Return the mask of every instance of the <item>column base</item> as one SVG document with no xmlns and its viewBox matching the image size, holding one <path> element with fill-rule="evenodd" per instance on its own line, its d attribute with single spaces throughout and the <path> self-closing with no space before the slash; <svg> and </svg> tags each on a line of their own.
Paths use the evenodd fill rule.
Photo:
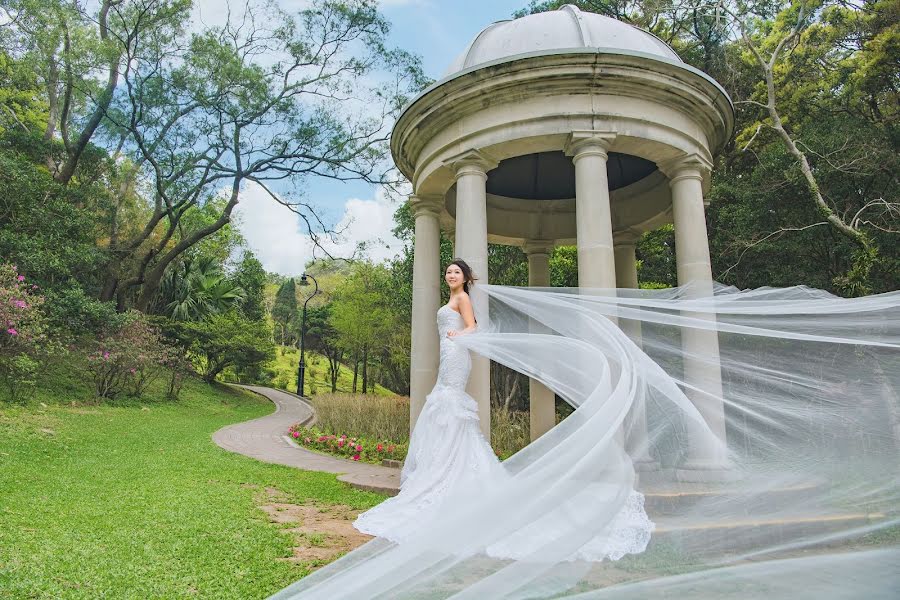
<svg viewBox="0 0 900 600">
<path fill-rule="evenodd" d="M 742 474 L 727 461 L 716 461 L 688 460 L 674 470 L 676 480 L 684 482 L 729 482 L 741 480 Z"/>
</svg>

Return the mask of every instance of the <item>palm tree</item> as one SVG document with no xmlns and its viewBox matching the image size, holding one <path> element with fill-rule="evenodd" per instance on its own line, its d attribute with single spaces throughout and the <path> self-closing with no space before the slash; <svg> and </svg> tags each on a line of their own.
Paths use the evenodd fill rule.
<svg viewBox="0 0 900 600">
<path fill-rule="evenodd" d="M 177 321 L 200 321 L 213 314 L 220 314 L 237 305 L 245 299 L 245 292 L 239 285 L 228 279 L 213 259 L 206 257 L 188 259 L 177 266 L 168 270 L 163 279 L 154 307 L 154 312 L 165 315 Z"/>
</svg>

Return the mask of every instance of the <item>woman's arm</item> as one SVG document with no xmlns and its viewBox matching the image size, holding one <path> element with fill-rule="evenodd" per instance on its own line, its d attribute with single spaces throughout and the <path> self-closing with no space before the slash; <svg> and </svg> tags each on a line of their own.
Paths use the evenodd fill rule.
<svg viewBox="0 0 900 600">
<path fill-rule="evenodd" d="M 470 333 L 476 330 L 477 326 L 474 315 L 474 311 L 468 294 L 463 293 L 460 297 L 459 302 L 459 311 L 464 320 L 465 327 L 462 331 L 448 331 L 448 337 Z"/>
</svg>

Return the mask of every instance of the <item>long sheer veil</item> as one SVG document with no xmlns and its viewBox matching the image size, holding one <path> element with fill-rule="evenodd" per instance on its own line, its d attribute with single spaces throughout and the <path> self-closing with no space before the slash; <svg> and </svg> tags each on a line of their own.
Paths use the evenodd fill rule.
<svg viewBox="0 0 900 600">
<path fill-rule="evenodd" d="M 705 289 L 689 286 L 663 290 L 528 288 L 476 285 L 479 332 L 455 338 L 455 342 L 542 382 L 575 410 L 558 425 L 504 462 L 511 478 L 447 509 L 439 522 L 424 524 L 420 533 L 400 546 L 377 538 L 275 594 L 272 598 L 636 598 L 688 596 L 694 598 L 894 598 L 900 588 L 900 291 L 849 300 L 805 287 L 743 291 L 720 285 Z M 634 489 L 641 491 L 656 528 L 646 553 L 594 563 L 581 559 L 583 551 L 623 534 L 613 522 Z"/>
</svg>

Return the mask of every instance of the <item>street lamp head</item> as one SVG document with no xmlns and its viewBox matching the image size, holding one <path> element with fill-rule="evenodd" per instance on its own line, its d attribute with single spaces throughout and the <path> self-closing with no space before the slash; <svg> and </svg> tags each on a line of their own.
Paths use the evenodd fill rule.
<svg viewBox="0 0 900 600">
<path fill-rule="evenodd" d="M 303 273 L 300 279 L 300 285 L 304 286 L 308 286 L 309 284 L 308 278 L 306 273 Z"/>
</svg>

